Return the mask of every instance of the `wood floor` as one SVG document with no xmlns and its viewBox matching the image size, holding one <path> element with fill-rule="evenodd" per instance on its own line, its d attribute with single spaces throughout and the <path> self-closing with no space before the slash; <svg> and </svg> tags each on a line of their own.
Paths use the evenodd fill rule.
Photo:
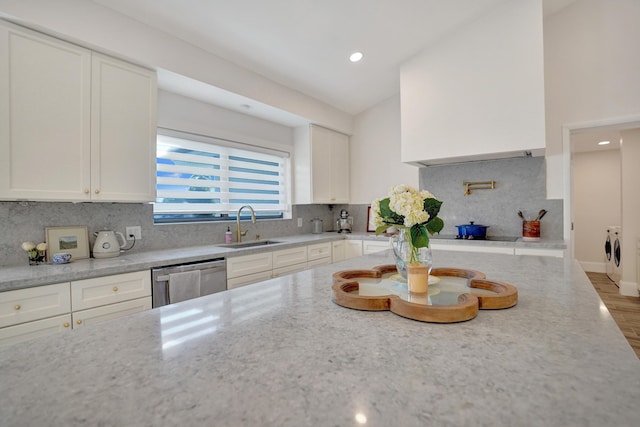
<svg viewBox="0 0 640 427">
<path fill-rule="evenodd" d="M 603 273 L 586 272 L 588 277 L 612 316 L 634 350 L 639 359 L 640 357 L 640 298 L 620 295 L 618 287 Z"/>
</svg>

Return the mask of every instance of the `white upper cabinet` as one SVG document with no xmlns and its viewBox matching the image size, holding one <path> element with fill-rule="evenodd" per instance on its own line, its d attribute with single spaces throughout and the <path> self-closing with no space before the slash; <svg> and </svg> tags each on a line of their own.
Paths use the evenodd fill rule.
<svg viewBox="0 0 640 427">
<path fill-rule="evenodd" d="M 89 50 L 0 20 L 0 200 L 95 201 L 119 201 L 138 202 L 155 200 L 156 72 L 94 53 Z"/>
<path fill-rule="evenodd" d="M 94 53 L 92 60 L 92 80 L 91 139 L 92 145 L 91 168 L 92 198 L 101 201 L 154 201 L 156 194 L 156 108 L 157 85 L 155 72 L 99 54 Z"/>
<path fill-rule="evenodd" d="M 425 165 L 463 161 L 523 156 L 525 151 L 530 151 L 535 155 L 543 155 L 545 146 L 545 121 L 542 6 L 540 0 L 507 1 L 401 65 L 401 161 L 409 163 Z"/>
<path fill-rule="evenodd" d="M 349 203 L 349 137 L 341 133 L 315 125 L 296 129 L 295 146 L 295 161 L 294 165 L 295 173 L 295 204 L 326 204 Z"/>
</svg>

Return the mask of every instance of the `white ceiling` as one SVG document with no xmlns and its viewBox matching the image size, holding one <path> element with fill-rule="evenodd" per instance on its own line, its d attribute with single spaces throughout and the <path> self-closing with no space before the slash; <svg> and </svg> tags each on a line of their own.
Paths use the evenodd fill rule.
<svg viewBox="0 0 640 427">
<path fill-rule="evenodd" d="M 162 30 L 225 59 L 350 114 L 357 114 L 398 93 L 400 64 L 450 33 L 507 0 L 179 0 L 91 0 L 155 28 Z M 249 114 L 269 116 L 268 106 L 249 104 L 246 99 L 237 99 L 231 94 L 210 87 L 208 92 L 216 92 L 217 105 L 241 111 L 249 105 L 257 111 L 242 111 Z M 206 91 L 189 89 L 194 82 L 165 71 L 159 74 L 159 86 L 180 93 L 190 91 L 202 100 L 207 100 Z M 550 14 L 577 0 L 544 0 L 545 14 Z M 349 54 L 357 50 L 364 52 L 364 60 L 355 64 L 348 62 Z M 296 122 L 296 117 L 282 117 L 280 122 Z"/>
</svg>

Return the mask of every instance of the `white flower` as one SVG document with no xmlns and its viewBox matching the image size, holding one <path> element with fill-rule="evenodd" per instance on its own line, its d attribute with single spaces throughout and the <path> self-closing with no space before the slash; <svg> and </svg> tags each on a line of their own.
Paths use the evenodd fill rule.
<svg viewBox="0 0 640 427">
<path fill-rule="evenodd" d="M 23 242 L 22 245 L 22 249 L 26 251 L 31 251 L 36 248 L 36 244 L 33 242 L 27 241 L 29 242 Z"/>
<path fill-rule="evenodd" d="M 42 252 L 47 250 L 47 243 L 39 243 L 36 248 L 38 251 Z"/>
</svg>

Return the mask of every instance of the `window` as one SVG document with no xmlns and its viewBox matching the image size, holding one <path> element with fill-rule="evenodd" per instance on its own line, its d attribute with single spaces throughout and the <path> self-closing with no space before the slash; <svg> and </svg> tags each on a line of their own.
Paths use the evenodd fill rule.
<svg viewBox="0 0 640 427">
<path fill-rule="evenodd" d="M 200 221 L 235 220 L 238 209 L 244 205 L 251 205 L 258 218 L 278 218 L 289 217 L 290 206 L 289 197 L 289 153 L 220 139 L 159 129 L 157 140 L 157 199 L 154 205 L 154 219 L 156 223 Z M 243 210 L 243 214 L 249 214 L 248 210 Z"/>
</svg>

